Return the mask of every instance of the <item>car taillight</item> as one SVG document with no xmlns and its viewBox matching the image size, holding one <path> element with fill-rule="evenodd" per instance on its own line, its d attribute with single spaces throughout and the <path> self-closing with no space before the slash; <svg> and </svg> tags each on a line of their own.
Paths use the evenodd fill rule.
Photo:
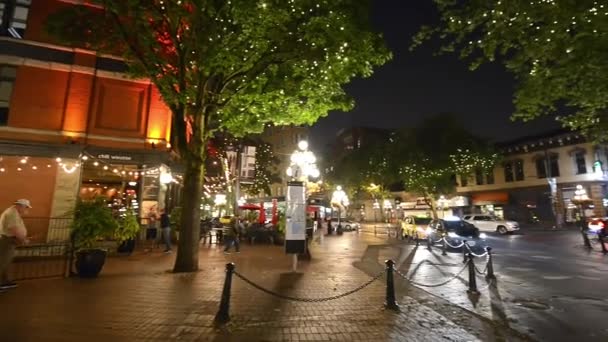
<svg viewBox="0 0 608 342">
<path fill-rule="evenodd" d="M 603 229 L 605 226 L 604 222 L 600 221 L 599 223 L 598 221 L 598 226 L 599 226 Z"/>
</svg>

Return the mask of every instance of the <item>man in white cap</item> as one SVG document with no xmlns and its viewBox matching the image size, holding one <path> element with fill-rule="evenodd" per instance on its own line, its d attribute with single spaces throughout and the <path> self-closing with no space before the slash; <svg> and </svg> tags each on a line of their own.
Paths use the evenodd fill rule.
<svg viewBox="0 0 608 342">
<path fill-rule="evenodd" d="M 18 285 L 8 279 L 8 269 L 14 257 L 15 251 L 17 244 L 25 244 L 29 243 L 27 236 L 27 231 L 23 221 L 22 216 L 26 214 L 31 205 L 29 200 L 25 199 L 19 199 L 10 207 L 3 212 L 0 217 L 0 291 L 16 287 Z"/>
</svg>

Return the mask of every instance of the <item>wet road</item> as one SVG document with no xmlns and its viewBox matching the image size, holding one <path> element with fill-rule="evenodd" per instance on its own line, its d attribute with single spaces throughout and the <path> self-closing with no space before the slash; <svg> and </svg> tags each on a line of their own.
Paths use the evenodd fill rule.
<svg viewBox="0 0 608 342">
<path fill-rule="evenodd" d="M 524 231 L 518 234 L 503 236 L 489 234 L 488 242 L 494 249 L 494 261 L 501 285 L 501 296 L 505 309 L 506 317 L 511 320 L 512 326 L 518 326 L 518 330 L 524 330 L 542 340 L 557 340 L 570 341 L 576 338 L 583 341 L 608 341 L 608 256 L 601 253 L 599 244 L 592 242 L 593 250 L 590 251 L 583 247 L 581 234 L 577 231 Z"/>
<path fill-rule="evenodd" d="M 483 288 L 480 300 L 473 300 L 465 294 L 467 276 L 466 271 L 461 280 L 439 287 L 417 287 L 467 309 L 524 333 L 539 341 L 608 341 L 608 255 L 603 254 L 597 241 L 592 240 L 593 250 L 587 250 L 583 245 L 579 230 L 551 231 L 527 231 L 522 229 L 519 233 L 505 236 L 494 233 L 487 233 L 486 244 L 493 248 L 494 266 L 499 285 L 495 288 L 490 287 L 482 280 L 478 280 L 478 288 Z M 388 242 L 396 243 L 401 249 L 401 260 L 408 259 L 411 265 L 402 267 L 407 270 L 411 270 L 428 261 L 437 266 L 421 267 L 416 278 L 429 284 L 438 283 L 461 268 L 462 260 L 460 252 L 453 250 L 443 258 L 438 248 L 429 253 L 424 244 L 418 249 L 400 240 L 388 238 Z M 376 228 L 379 236 L 386 235 L 386 225 L 379 224 Z M 374 234 L 374 225 L 369 224 L 362 230 L 369 234 Z M 477 260 L 479 267 L 483 260 Z"/>
</svg>

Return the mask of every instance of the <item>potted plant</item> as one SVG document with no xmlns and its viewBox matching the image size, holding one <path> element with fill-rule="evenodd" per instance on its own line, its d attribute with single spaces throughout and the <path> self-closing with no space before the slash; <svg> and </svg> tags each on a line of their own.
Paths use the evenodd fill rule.
<svg viewBox="0 0 608 342">
<path fill-rule="evenodd" d="M 118 227 L 118 223 L 114 218 L 111 209 L 107 206 L 105 198 L 98 197 L 89 201 L 79 200 L 74 210 L 74 219 L 71 226 L 72 229 L 71 236 L 74 247 L 76 250 L 76 268 L 79 276 L 87 278 L 96 277 L 101 270 L 105 262 L 107 251 L 99 248 L 95 248 L 94 244 L 101 239 L 112 237 Z"/>
<path fill-rule="evenodd" d="M 118 227 L 114 233 L 114 239 L 117 241 L 118 245 L 117 251 L 120 253 L 124 253 L 131 254 L 135 247 L 135 238 L 140 230 L 140 226 L 137 219 L 136 215 L 132 209 L 128 209 L 124 215 L 119 219 Z"/>
<path fill-rule="evenodd" d="M 276 227 L 274 238 L 274 243 L 277 245 L 283 245 L 285 242 L 286 221 L 286 217 L 283 213 L 279 212 L 278 217 L 278 221 Z"/>
</svg>

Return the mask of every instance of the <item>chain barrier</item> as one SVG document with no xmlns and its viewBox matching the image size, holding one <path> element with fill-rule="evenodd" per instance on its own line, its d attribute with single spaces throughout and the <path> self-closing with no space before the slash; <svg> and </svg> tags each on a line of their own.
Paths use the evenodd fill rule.
<svg viewBox="0 0 608 342">
<path fill-rule="evenodd" d="M 447 284 L 460 276 L 468 266 L 468 261 L 458 272 L 448 279 L 447 280 L 440 283 L 434 284 L 424 284 L 413 280 L 409 277 L 398 270 L 398 269 L 394 268 L 394 270 L 398 275 L 412 284 L 415 285 L 423 287 L 439 287 Z"/>
<path fill-rule="evenodd" d="M 480 271 L 475 265 L 475 268 L 476 272 L 480 275 L 486 275 L 488 270 L 489 260 L 489 255 L 487 255 L 488 253 L 486 252 L 486 260 L 485 267 L 483 271 Z"/>
<path fill-rule="evenodd" d="M 456 249 L 461 248 L 466 244 L 463 242 L 461 242 L 460 245 L 455 246 L 449 243 L 449 241 L 444 237 L 443 239 L 446 244 L 450 247 Z"/>
<path fill-rule="evenodd" d="M 488 254 L 487 250 L 483 253 L 482 254 L 478 254 L 474 253 L 468 244 L 465 244 L 465 245 L 469 252 L 471 254 L 475 257 L 481 257 L 488 256 Z"/>
<path fill-rule="evenodd" d="M 345 297 L 361 290 L 365 288 L 385 274 L 384 270 L 369 280 L 354 289 L 338 295 L 328 297 L 320 298 L 300 298 L 281 294 L 265 288 L 255 283 L 236 271 L 234 271 L 234 275 L 253 287 L 261 291 L 273 296 L 286 300 L 301 302 L 322 302 L 329 301 Z"/>
</svg>

